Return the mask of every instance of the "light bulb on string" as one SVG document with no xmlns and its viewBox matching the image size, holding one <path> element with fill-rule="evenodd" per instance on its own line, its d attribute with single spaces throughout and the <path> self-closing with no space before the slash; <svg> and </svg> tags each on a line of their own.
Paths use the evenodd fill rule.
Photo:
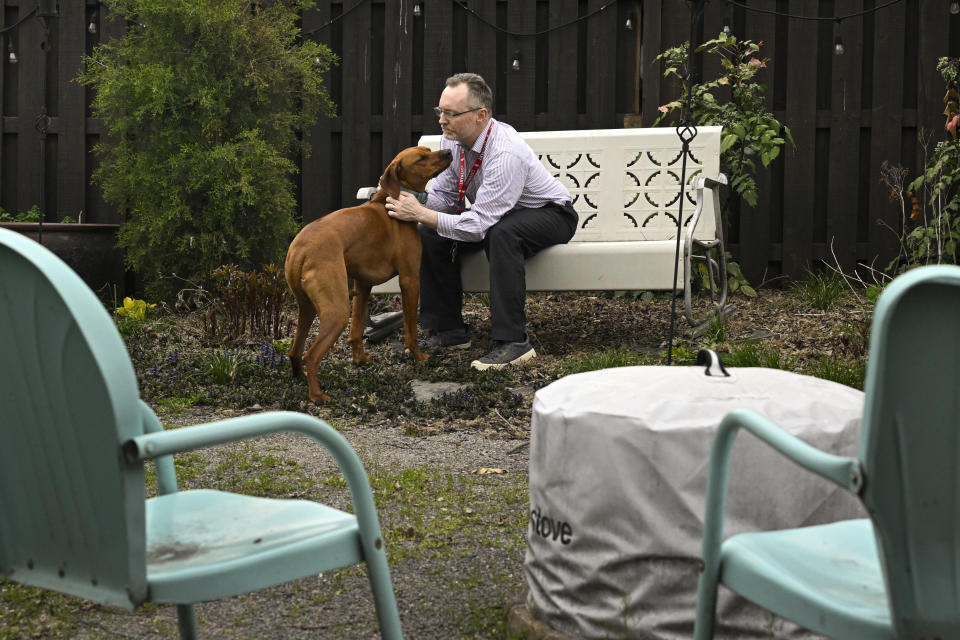
<svg viewBox="0 0 960 640">
<path fill-rule="evenodd" d="M 960 1 L 956 0 L 952 0 L 949 5 L 949 10 L 950 14 L 955 15 L 960 14 Z"/>
<path fill-rule="evenodd" d="M 18 64 L 18 58 L 15 52 L 14 47 L 11 41 L 8 45 L 8 62 L 11 64 Z"/>
</svg>

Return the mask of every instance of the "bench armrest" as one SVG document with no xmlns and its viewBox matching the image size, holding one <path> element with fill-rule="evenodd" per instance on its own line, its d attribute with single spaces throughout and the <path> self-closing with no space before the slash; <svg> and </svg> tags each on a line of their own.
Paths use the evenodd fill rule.
<svg viewBox="0 0 960 640">
<path fill-rule="evenodd" d="M 357 200 L 367 201 L 371 200 L 375 195 L 377 191 L 377 187 L 363 187 L 358 190 L 356 196 Z"/>
</svg>

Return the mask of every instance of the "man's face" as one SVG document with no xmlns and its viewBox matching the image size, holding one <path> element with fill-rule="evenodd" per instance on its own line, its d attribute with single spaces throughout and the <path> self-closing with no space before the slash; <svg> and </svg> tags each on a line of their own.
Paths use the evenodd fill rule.
<svg viewBox="0 0 960 640">
<path fill-rule="evenodd" d="M 464 83 L 453 87 L 447 87 L 443 90 L 438 105 L 444 112 L 440 115 L 439 121 L 444 138 L 458 142 L 466 146 L 471 146 L 482 131 L 487 122 L 487 109 L 470 110 L 477 106 L 470 102 L 468 86 Z M 461 114 L 451 118 L 446 113 Z"/>
</svg>

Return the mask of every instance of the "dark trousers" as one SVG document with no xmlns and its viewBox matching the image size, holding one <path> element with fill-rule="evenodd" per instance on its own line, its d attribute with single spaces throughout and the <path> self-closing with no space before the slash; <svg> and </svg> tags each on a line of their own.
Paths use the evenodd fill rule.
<svg viewBox="0 0 960 640">
<path fill-rule="evenodd" d="M 568 242 L 577 229 L 578 217 L 571 205 L 550 204 L 537 209 L 514 209 L 488 230 L 485 240 L 476 243 L 456 242 L 455 257 L 451 260 L 452 240 L 440 236 L 433 230 L 421 224 L 420 231 L 423 249 L 420 273 L 420 325 L 425 329 L 444 331 L 466 328 L 462 316 L 462 287 L 460 273 L 461 256 L 483 249 L 490 264 L 490 295 L 491 339 L 516 342 L 525 340 L 526 330 L 525 302 L 526 296 L 525 261 L 547 247 Z"/>
</svg>

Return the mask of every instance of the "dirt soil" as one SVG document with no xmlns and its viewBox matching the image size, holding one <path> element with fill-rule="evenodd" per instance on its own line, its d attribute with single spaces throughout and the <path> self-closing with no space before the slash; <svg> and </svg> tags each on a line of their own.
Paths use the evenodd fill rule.
<svg viewBox="0 0 960 640">
<path fill-rule="evenodd" d="M 669 327 L 670 301 L 662 299 L 644 301 L 604 294 L 532 294 L 528 307 L 528 329 L 540 357 L 521 377 L 505 382 L 522 401 L 512 414 L 497 408 L 473 417 L 433 418 L 402 407 L 352 415 L 342 407 L 317 408 L 303 404 L 301 408 L 336 425 L 358 452 L 371 477 L 391 559 L 392 573 L 406 638 L 505 638 L 505 608 L 524 592 L 523 561 L 527 523 L 527 478 L 530 408 L 535 390 L 556 379 L 564 366 L 588 354 L 612 348 L 637 355 L 649 364 L 661 362 Z M 354 568 L 329 572 L 251 594 L 197 605 L 202 638 L 378 638 L 371 596 L 363 570 Z M 759 298 L 736 297 L 734 314 L 721 329 L 709 325 L 700 337 L 690 337 L 690 326 L 682 318 L 677 324 L 680 360 L 705 345 L 723 351 L 754 343 L 801 372 L 826 355 L 862 360 L 867 309 L 849 300 L 829 311 L 814 310 L 791 291 L 761 290 Z M 212 485 L 270 495 L 316 499 L 346 509 L 349 500 L 330 458 L 318 447 L 300 436 L 278 436 L 234 445 L 178 460 L 181 488 Z M 0 638 L 177 638 L 175 608 L 150 605 L 130 613 L 0 582 Z M 155 403 L 154 407 L 168 428 L 275 408 L 267 404 L 251 407 L 213 408 Z M 433 357 L 458 371 L 489 348 L 487 312 L 480 296 L 467 304 L 467 315 L 474 332 L 474 347 L 464 352 Z M 395 339 L 369 349 L 371 357 L 405 367 Z M 349 350 L 342 338 L 330 358 L 347 362 Z M 443 380 L 444 367 L 429 370 L 429 377 Z M 378 376 L 376 367 L 364 375 Z"/>
</svg>

